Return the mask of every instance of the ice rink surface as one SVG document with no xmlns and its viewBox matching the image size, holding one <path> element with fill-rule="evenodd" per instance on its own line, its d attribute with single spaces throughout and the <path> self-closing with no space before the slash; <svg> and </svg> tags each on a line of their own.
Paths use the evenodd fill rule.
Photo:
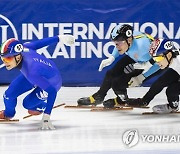
<svg viewBox="0 0 180 154">
<path fill-rule="evenodd" d="M 21 119 L 19 122 L 9 123 L 0 123 L 0 154 L 61 154 L 59 153 L 68 154 L 72 153 L 75 154 L 93 153 L 102 154 L 117 154 L 121 153 L 132 154 L 157 154 L 165 154 L 180 153 L 180 142 L 150 142 L 154 140 L 149 138 L 149 142 L 143 142 L 141 138 L 142 135 L 180 135 L 180 114 L 162 115 L 142 115 L 142 112 L 151 111 L 151 107 L 157 104 L 163 104 L 167 103 L 164 91 L 156 97 L 150 104 L 150 109 L 135 109 L 128 111 L 116 111 L 96 112 L 92 112 L 88 109 L 67 109 L 63 107 L 57 108 L 53 110 L 51 117 L 53 124 L 57 129 L 52 131 L 51 130 L 43 131 L 38 129 L 41 118 L 41 116 L 35 116 L 24 120 L 21 118 L 27 115 L 27 111 L 22 106 L 22 101 L 25 95 L 20 96 L 18 99 L 17 112 L 15 118 Z M 98 87 L 62 87 L 58 94 L 55 104 L 66 103 L 66 105 L 75 105 L 78 98 L 86 96 L 89 96 L 98 90 Z M 123 142 L 122 137 L 127 130 L 137 130 L 139 135 L 139 142 L 134 146 L 130 148 Z M 130 97 L 141 97 L 149 88 L 132 88 L 127 90 Z M 7 87 L 0 87 L 0 92 L 1 98 L 0 109 L 4 109 L 3 101 L 2 97 L 3 93 Z M 109 91 L 109 92 L 106 98 L 114 97 L 113 91 Z"/>
</svg>

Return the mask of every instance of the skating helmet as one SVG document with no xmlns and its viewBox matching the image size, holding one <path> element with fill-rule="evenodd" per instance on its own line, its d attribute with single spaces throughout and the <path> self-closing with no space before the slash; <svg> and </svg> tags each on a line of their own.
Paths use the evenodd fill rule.
<svg viewBox="0 0 180 154">
<path fill-rule="evenodd" d="M 113 41 L 117 40 L 124 41 L 122 40 L 126 40 L 131 37 L 132 37 L 133 33 L 133 29 L 132 26 L 131 26 L 127 24 L 122 24 L 124 25 L 118 25 L 113 28 L 111 32 L 111 35 L 110 36 Z"/>
<path fill-rule="evenodd" d="M 23 46 L 17 39 L 13 38 L 9 39 L 2 44 L 1 46 L 0 53 L 1 51 L 1 56 L 4 57 L 10 57 L 20 54 L 23 50 Z"/>
<path fill-rule="evenodd" d="M 153 56 L 157 56 L 161 54 L 165 54 L 169 51 L 172 51 L 174 48 L 173 42 L 168 39 L 165 38 L 161 39 L 157 38 L 159 39 L 155 39 L 151 44 L 150 49 L 150 54 Z"/>
</svg>

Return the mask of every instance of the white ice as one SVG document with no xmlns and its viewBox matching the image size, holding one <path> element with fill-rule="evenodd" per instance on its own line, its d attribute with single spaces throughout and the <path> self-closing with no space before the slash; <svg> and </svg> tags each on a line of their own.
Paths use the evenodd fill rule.
<svg viewBox="0 0 180 154">
<path fill-rule="evenodd" d="M 133 147 L 129 148 L 123 143 L 122 138 L 125 131 L 134 129 L 138 130 L 139 136 L 144 135 L 180 135 L 180 114 L 162 115 L 142 115 L 143 112 L 152 110 L 152 106 L 159 104 L 163 104 L 167 103 L 164 90 L 150 103 L 150 109 L 135 109 L 128 111 L 116 111 L 96 112 L 92 112 L 88 109 L 67 109 L 63 107 L 57 108 L 53 110 L 51 117 L 52 122 L 56 128 L 56 130 L 49 130 L 43 131 L 38 129 L 41 118 L 41 116 L 35 116 L 24 120 L 21 118 L 27 115 L 27 111 L 22 106 L 22 101 L 25 95 L 20 96 L 18 99 L 17 111 L 15 119 L 20 119 L 20 122 L 8 123 L 0 123 L 0 154 L 43 154 L 78 153 L 89 153 L 108 154 L 125 153 L 130 154 L 157 153 L 159 154 L 180 153 L 180 140 L 177 144 L 174 140 L 172 143 L 163 142 L 159 143 L 151 142 L 144 142 L 139 140 L 138 144 Z M 78 98 L 92 95 L 94 93 L 98 90 L 98 87 L 62 87 L 58 94 L 55 104 L 66 103 L 66 105 L 75 105 Z M 131 88 L 127 90 L 130 97 L 142 97 L 149 88 L 144 88 Z M 0 102 L 0 110 L 4 109 L 2 94 L 7 87 L 0 87 L 0 93 L 1 97 Z M 110 89 L 106 98 L 106 99 L 116 97 Z"/>
</svg>

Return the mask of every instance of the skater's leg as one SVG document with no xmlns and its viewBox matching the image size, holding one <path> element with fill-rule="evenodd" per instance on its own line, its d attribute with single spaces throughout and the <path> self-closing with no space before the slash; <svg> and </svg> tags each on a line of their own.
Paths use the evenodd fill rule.
<svg viewBox="0 0 180 154">
<path fill-rule="evenodd" d="M 38 113 L 40 114 L 41 113 L 45 110 L 46 106 L 47 98 L 47 93 L 43 91 L 43 90 L 38 87 L 36 88 L 28 95 L 24 98 L 23 103 L 24 108 L 26 108 L 30 114 L 33 113 L 35 114 Z"/>
<path fill-rule="evenodd" d="M 112 88 L 112 86 L 113 80 L 117 79 L 118 80 L 117 78 L 121 76 L 122 75 L 126 75 L 125 70 L 124 71 L 125 67 L 129 64 L 131 64 L 135 63 L 133 59 L 132 59 L 128 56 L 124 56 L 123 58 L 118 61 L 112 69 L 108 70 L 102 83 L 98 92 L 99 93 L 105 95 L 106 95 L 107 91 L 111 88 Z"/>
<path fill-rule="evenodd" d="M 16 113 L 15 108 L 17 104 L 17 97 L 26 92 L 32 89 L 33 87 L 33 86 L 21 73 L 16 79 L 12 81 L 8 88 L 5 92 L 3 96 L 4 100 L 5 108 L 4 113 L 5 117 L 13 117 L 15 114 Z"/>
<path fill-rule="evenodd" d="M 166 92 L 168 103 L 169 104 L 163 104 L 154 106 L 153 108 L 153 112 L 157 113 L 162 114 L 173 112 L 174 112 L 178 111 L 179 107 L 179 102 L 180 86 L 180 82 L 178 81 L 176 82 L 175 82 L 169 86 L 167 87 Z"/>
<path fill-rule="evenodd" d="M 167 87 L 166 92 L 168 103 L 169 104 L 165 104 L 157 105 L 153 107 L 153 111 L 156 113 L 169 113 L 173 111 L 178 110 L 179 98 L 180 89 L 179 86 L 180 88 L 179 78 L 179 74 L 175 71 L 173 69 L 169 69 L 160 79 L 158 79 L 159 82 L 166 81 L 166 85 L 165 86 Z"/>
<path fill-rule="evenodd" d="M 115 106 L 116 105 L 123 104 L 123 101 L 127 99 L 128 97 L 127 92 L 128 82 L 130 79 L 128 75 L 126 74 L 124 74 L 116 78 L 114 78 L 112 84 L 112 88 L 117 97 L 116 98 L 112 98 L 107 100 L 103 102 L 104 107 L 109 108 L 111 108 Z"/>
<path fill-rule="evenodd" d="M 141 72 L 142 74 L 142 70 L 135 70 L 130 73 L 124 74 L 123 74 L 118 77 L 114 78 L 112 81 L 112 88 L 115 93 L 117 97 L 112 99 L 109 99 L 103 102 L 104 107 L 111 108 L 115 106 L 116 105 L 125 105 L 125 101 L 129 98 L 128 97 L 127 91 L 128 83 L 132 77 L 139 75 Z"/>
<path fill-rule="evenodd" d="M 164 87 L 167 87 L 178 80 L 179 76 L 176 71 L 173 70 L 173 69 L 169 69 L 161 75 L 151 86 L 147 93 L 145 94 L 143 98 L 133 99 L 128 99 L 126 103 L 127 104 L 130 106 L 145 106 L 149 105 L 150 101 L 153 100 L 154 97 L 162 91 Z"/>
<path fill-rule="evenodd" d="M 143 99 L 147 101 L 145 102 L 149 102 L 148 103 L 159 93 L 163 90 L 163 88 L 168 86 L 172 83 L 177 81 L 179 77 L 179 76 L 176 71 L 173 70 L 173 69 L 169 69 L 153 83 L 148 92 L 144 95 Z"/>
<path fill-rule="evenodd" d="M 112 83 L 113 79 L 117 77 L 123 75 L 121 74 L 125 74 L 124 71 L 124 67 L 131 63 L 134 63 L 134 59 L 133 61 L 130 57 L 126 56 L 125 56 L 120 60 L 118 61 L 112 69 L 108 70 L 101 85 L 99 90 L 91 96 L 89 97 L 80 98 L 78 101 L 79 106 L 80 105 L 84 105 L 101 104 L 103 102 L 104 98 L 106 95 L 109 89 L 112 88 Z"/>
<path fill-rule="evenodd" d="M 170 107 L 174 110 L 178 110 L 179 106 L 179 101 L 180 87 L 180 83 L 178 80 L 177 82 L 170 85 L 166 90 L 167 99 Z"/>
</svg>

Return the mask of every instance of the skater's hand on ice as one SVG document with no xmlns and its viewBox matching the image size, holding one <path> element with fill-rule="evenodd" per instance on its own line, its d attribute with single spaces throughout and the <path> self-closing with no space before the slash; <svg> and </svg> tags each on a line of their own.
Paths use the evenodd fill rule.
<svg viewBox="0 0 180 154">
<path fill-rule="evenodd" d="M 40 124 L 40 129 L 44 130 L 51 129 L 49 130 L 54 130 L 55 128 L 52 124 L 50 120 L 50 115 L 44 113 Z"/>
<path fill-rule="evenodd" d="M 99 71 L 102 71 L 103 68 L 112 64 L 115 59 L 113 56 L 110 56 L 109 58 L 102 60 L 100 66 L 99 67 Z"/>
<path fill-rule="evenodd" d="M 58 36 L 60 40 L 60 42 L 64 43 L 65 45 L 70 46 L 74 44 L 75 43 L 75 39 L 73 35 L 58 35 Z"/>
<path fill-rule="evenodd" d="M 130 78 L 132 79 L 128 82 L 129 87 L 135 87 L 140 86 L 145 78 L 143 75 L 144 74 L 141 74 L 135 77 Z"/>
</svg>

